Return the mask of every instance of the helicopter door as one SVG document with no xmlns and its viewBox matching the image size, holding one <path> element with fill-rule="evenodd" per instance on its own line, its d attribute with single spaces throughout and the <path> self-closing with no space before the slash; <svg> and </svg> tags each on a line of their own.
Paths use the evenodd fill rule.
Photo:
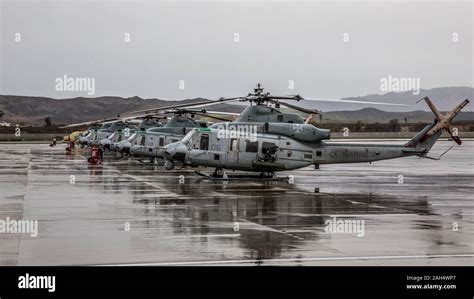
<svg viewBox="0 0 474 299">
<path fill-rule="evenodd" d="M 227 158 L 227 163 L 230 164 L 237 164 L 238 162 L 239 143 L 239 140 L 235 138 L 231 138 L 229 141 L 229 148 Z"/>
<path fill-rule="evenodd" d="M 258 146 L 258 141 L 254 141 L 246 139 L 241 139 L 240 145 L 240 149 L 241 149 L 238 153 L 238 160 L 239 164 L 242 164 L 242 166 L 249 166 L 253 165 L 253 162 L 257 160 L 258 152 L 259 144 Z"/>
<path fill-rule="evenodd" d="M 208 165 L 211 161 L 210 156 L 211 156 L 211 152 L 209 151 L 210 147 L 209 145 L 210 143 L 210 138 L 209 134 L 203 134 L 201 133 L 196 141 L 193 145 L 194 150 L 190 152 L 190 158 L 204 165 Z"/>
</svg>

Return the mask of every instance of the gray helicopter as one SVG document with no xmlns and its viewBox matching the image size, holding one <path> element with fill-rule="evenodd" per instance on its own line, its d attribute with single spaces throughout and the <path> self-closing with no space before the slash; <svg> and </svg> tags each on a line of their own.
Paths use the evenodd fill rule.
<svg viewBox="0 0 474 299">
<path fill-rule="evenodd" d="M 183 108 L 175 109 L 159 112 L 160 115 L 164 115 L 173 114 L 173 117 L 170 118 L 164 126 L 150 128 L 138 131 L 134 142 L 131 147 L 130 152 L 133 156 L 140 157 L 148 157 L 152 163 L 157 163 L 157 159 L 164 158 L 161 154 L 161 148 L 165 145 L 178 141 L 184 137 L 189 131 L 195 128 L 207 128 L 209 125 L 208 121 L 198 120 L 194 116 L 204 116 L 212 119 L 216 119 L 222 121 L 227 121 L 227 119 L 221 118 L 215 115 L 217 114 L 228 113 L 215 111 L 209 112 L 203 109 L 199 110 Z"/>
<path fill-rule="evenodd" d="M 131 155 L 131 147 L 139 141 L 137 141 L 140 137 L 142 132 L 144 132 L 150 128 L 162 127 L 163 126 L 159 119 L 152 116 L 147 116 L 143 118 L 143 119 L 135 130 L 129 132 L 129 136 L 122 140 L 112 143 L 110 148 L 123 156 L 124 155 Z M 124 138 L 125 136 L 127 134 L 124 134 Z"/>
<path fill-rule="evenodd" d="M 170 110 L 150 109 L 137 111 L 130 113 L 144 113 L 175 114 L 164 127 L 147 129 L 145 132 L 139 132 L 140 136 L 136 139 L 136 143 L 131 150 L 132 154 L 136 156 L 148 157 L 154 163 L 163 158 L 162 146 L 178 141 L 191 130 L 195 128 L 207 128 L 207 123 L 194 120 L 194 116 L 198 115 L 203 116 L 217 120 L 229 122 L 229 120 L 218 116 L 218 115 L 238 117 L 233 123 L 260 123 L 258 124 L 269 123 L 304 124 L 305 120 L 300 114 L 284 112 L 280 110 L 280 106 L 284 106 L 288 108 L 312 115 L 318 113 L 318 111 L 304 108 L 281 101 L 279 100 L 303 100 L 303 98 L 296 96 L 274 96 L 266 93 L 259 82 L 253 92 L 244 97 L 222 98 L 216 101 L 210 101 L 192 104 L 187 106 L 189 108 L 182 108 Z M 236 101 L 247 102 L 251 104 L 240 113 L 222 112 L 218 111 L 196 110 L 196 108 L 201 108 L 223 103 Z M 405 106 L 403 105 L 377 102 L 370 102 L 370 104 Z M 346 101 L 352 103 L 359 103 L 366 104 L 369 102 L 355 101 Z M 268 102 L 274 103 L 274 107 L 269 106 Z M 343 100 L 336 100 L 339 102 L 347 102 Z M 331 100 L 317 100 L 320 101 L 333 101 Z M 306 122 L 309 122 L 311 118 L 309 117 Z M 195 109 L 189 109 L 190 106 Z"/>
<path fill-rule="evenodd" d="M 112 133 L 105 138 L 99 140 L 97 144 L 100 147 L 105 150 L 114 151 L 115 149 L 115 144 L 124 140 L 126 140 L 132 136 L 136 132 L 137 122 L 133 121 L 125 121 L 127 122 L 119 121 L 115 121 L 111 126 L 109 130 Z M 140 124 L 140 122 L 137 123 Z"/>
<path fill-rule="evenodd" d="M 188 133 L 182 140 L 163 147 L 162 154 L 166 158 L 165 169 L 169 170 L 174 168 L 174 162 L 179 161 L 191 167 L 203 166 L 215 168 L 214 174 L 207 177 L 215 179 L 229 179 L 226 170 L 234 170 L 254 172 L 260 172 L 259 177 L 271 178 L 275 176 L 275 172 L 287 170 L 293 170 L 312 165 L 319 169 L 319 164 L 327 164 L 369 162 L 411 156 L 434 159 L 426 155 L 441 135 L 443 129 L 447 131 L 455 142 L 460 145 L 461 141 L 451 128 L 451 122 L 461 109 L 470 102 L 467 98 L 446 115 L 441 114 L 428 97 L 423 99 L 435 115 L 434 121 L 423 129 L 405 144 L 398 145 L 390 144 L 367 144 L 343 142 L 331 142 L 329 129 L 321 129 L 309 124 L 275 123 L 271 122 L 261 123 L 254 122 L 218 123 L 208 128 L 195 129 Z"/>
<path fill-rule="evenodd" d="M 89 145 L 90 140 L 94 139 L 100 127 L 99 125 L 90 125 L 87 130 L 83 131 L 79 137 L 77 139 L 77 143 L 81 146 L 79 147 L 84 147 Z"/>
<path fill-rule="evenodd" d="M 116 118 L 109 118 L 105 119 L 98 120 L 85 122 L 73 124 L 60 127 L 61 128 L 68 128 L 89 126 L 87 130 L 85 130 L 77 140 L 77 143 L 82 147 L 89 146 L 98 145 L 99 141 L 110 136 L 113 132 L 112 128 L 113 124 L 119 120 Z"/>
</svg>

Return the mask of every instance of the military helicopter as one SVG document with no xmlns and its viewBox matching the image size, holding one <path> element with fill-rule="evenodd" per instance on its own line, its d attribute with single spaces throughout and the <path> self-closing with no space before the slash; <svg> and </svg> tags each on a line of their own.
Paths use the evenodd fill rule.
<svg viewBox="0 0 474 299">
<path fill-rule="evenodd" d="M 89 126 L 88 129 L 82 132 L 81 136 L 79 136 L 76 140 L 76 141 L 80 146 L 82 148 L 89 146 L 89 142 L 94 139 L 96 135 L 98 130 L 100 129 L 101 125 L 94 124 L 94 125 Z"/>
<path fill-rule="evenodd" d="M 455 142 L 460 145 L 462 141 L 451 131 L 451 122 L 461 109 L 470 102 L 467 98 L 446 115 L 441 114 L 428 97 L 423 98 L 436 117 L 433 121 L 406 143 L 401 145 L 385 144 L 368 144 L 325 141 L 330 139 L 330 132 L 326 129 L 321 129 L 309 124 L 264 122 L 266 123 L 246 123 L 242 122 L 230 123 L 217 123 L 209 128 L 192 129 L 182 140 L 163 147 L 162 154 L 165 158 L 165 169 L 170 170 L 174 168 L 174 162 L 179 161 L 186 165 L 194 167 L 202 166 L 215 168 L 214 174 L 209 175 L 198 173 L 212 179 L 230 179 L 226 170 L 235 170 L 261 173 L 256 177 L 263 178 L 275 178 L 275 172 L 297 169 L 311 165 L 318 169 L 320 164 L 327 164 L 369 162 L 409 156 L 417 156 L 422 158 L 439 159 L 426 156 L 430 150 L 440 136 L 443 130 L 447 131 Z M 295 96 L 294 100 L 298 101 L 299 97 Z"/>
<path fill-rule="evenodd" d="M 149 157 L 151 163 L 157 163 L 157 159 L 162 157 L 160 154 L 160 148 L 167 144 L 178 141 L 192 129 L 195 128 L 207 128 L 209 124 L 207 121 L 194 119 L 197 115 L 221 121 L 227 121 L 227 119 L 216 116 L 219 114 L 232 115 L 234 114 L 232 113 L 213 111 L 208 111 L 204 109 L 199 110 L 184 108 L 176 108 L 178 109 L 173 109 L 156 112 L 155 117 L 159 115 L 160 116 L 173 115 L 164 126 L 145 129 L 138 131 L 135 140 L 129 152 L 136 157 Z"/>
<path fill-rule="evenodd" d="M 111 150 L 114 150 L 122 156 L 131 154 L 131 149 L 132 145 L 137 143 L 139 132 L 145 131 L 150 128 L 161 127 L 164 125 L 160 121 L 160 119 L 152 116 L 146 115 L 135 130 L 129 132 L 130 136 L 125 139 L 111 144 Z"/>
<path fill-rule="evenodd" d="M 269 93 L 265 93 L 262 86 L 259 82 L 253 92 L 245 96 L 229 98 L 221 98 L 216 101 L 197 103 L 193 104 L 193 108 L 201 108 L 227 102 L 234 102 L 238 101 L 251 103 L 240 113 L 221 112 L 183 108 L 171 110 L 150 109 L 131 112 L 131 114 L 138 113 L 174 113 L 175 117 L 168 122 L 164 127 L 149 129 L 139 137 L 138 142 L 132 148 L 131 152 L 135 155 L 149 157 L 152 163 L 156 163 L 156 159 L 164 158 L 162 148 L 164 145 L 178 141 L 192 129 L 198 127 L 203 128 L 207 127 L 207 124 L 201 123 L 195 123 L 194 115 L 203 115 L 217 120 L 226 121 L 230 121 L 215 115 L 224 115 L 239 116 L 233 122 L 234 124 L 245 123 L 278 123 L 303 124 L 310 121 L 311 117 L 304 119 L 300 114 L 294 113 L 284 112 L 279 109 L 281 105 L 291 109 L 312 115 L 319 113 L 318 111 L 304 108 L 281 101 L 282 100 L 294 100 L 299 101 L 304 99 L 299 96 L 274 96 Z M 405 105 L 377 102 L 350 101 L 338 100 L 334 100 L 340 102 L 344 102 L 381 105 L 386 105 L 407 106 Z M 319 100 L 322 101 L 333 101 L 331 100 Z M 189 114 L 191 118 L 184 115 Z M 270 102 L 274 107 L 269 106 Z"/>
<path fill-rule="evenodd" d="M 105 138 L 99 140 L 97 145 L 105 150 L 110 150 L 110 151 L 114 150 L 115 144 L 124 140 L 127 140 L 130 136 L 134 134 L 136 130 L 137 124 L 135 121 L 115 121 L 110 127 L 109 132 L 113 132 Z"/>
<path fill-rule="evenodd" d="M 104 132 L 109 133 L 111 127 L 113 123 L 117 121 L 117 118 L 107 118 L 109 119 L 104 119 L 73 124 L 60 127 L 61 128 L 67 128 L 78 127 L 89 126 L 88 129 L 82 132 L 81 136 L 77 138 L 77 142 L 81 147 L 90 146 L 99 142 L 104 136 Z M 106 138 L 110 135 L 105 135 Z"/>
</svg>

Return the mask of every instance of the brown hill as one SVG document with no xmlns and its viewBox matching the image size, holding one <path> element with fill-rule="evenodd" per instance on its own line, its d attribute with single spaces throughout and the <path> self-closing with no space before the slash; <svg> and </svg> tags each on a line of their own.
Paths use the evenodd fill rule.
<svg viewBox="0 0 474 299">
<path fill-rule="evenodd" d="M 67 124 L 117 116 L 126 114 L 127 112 L 144 109 L 174 105 L 174 104 L 191 103 L 206 100 L 200 98 L 177 101 L 168 101 L 156 99 L 144 99 L 137 97 L 125 98 L 119 97 L 73 98 L 58 100 L 50 98 L 39 97 L 15 96 L 8 95 L 4 96 L 0 96 L 0 108 L 4 113 L 3 120 L 9 122 L 16 123 L 35 124 L 40 125 L 44 124 L 44 119 L 49 116 L 51 120 L 54 124 Z"/>
</svg>

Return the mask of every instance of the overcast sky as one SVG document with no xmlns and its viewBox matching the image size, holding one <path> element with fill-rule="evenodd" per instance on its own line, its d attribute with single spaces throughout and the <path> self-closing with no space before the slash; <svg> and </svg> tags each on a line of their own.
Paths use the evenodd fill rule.
<svg viewBox="0 0 474 299">
<path fill-rule="evenodd" d="M 55 79 L 62 76 L 95 78 L 95 96 L 106 95 L 152 97 L 170 99 L 201 97 L 214 98 L 247 94 L 258 81 L 275 94 L 300 93 L 306 97 L 337 98 L 377 93 L 382 95 L 380 79 L 388 76 L 420 78 L 422 89 L 447 86 L 473 86 L 473 5 L 471 1 L 419 2 L 321 2 L 268 1 L 262 2 L 227 1 L 223 2 L 185 1 L 17 1 L 3 0 L 1 16 L 2 36 L 1 94 L 48 96 L 56 98 L 87 96 L 86 92 L 57 92 Z M 295 89 L 289 90 L 289 79 L 294 81 Z M 184 89 L 179 88 L 179 80 L 184 80 Z M 130 33 L 130 42 L 125 42 L 126 33 Z M 15 41 L 17 33 L 21 33 L 21 41 Z"/>
</svg>

